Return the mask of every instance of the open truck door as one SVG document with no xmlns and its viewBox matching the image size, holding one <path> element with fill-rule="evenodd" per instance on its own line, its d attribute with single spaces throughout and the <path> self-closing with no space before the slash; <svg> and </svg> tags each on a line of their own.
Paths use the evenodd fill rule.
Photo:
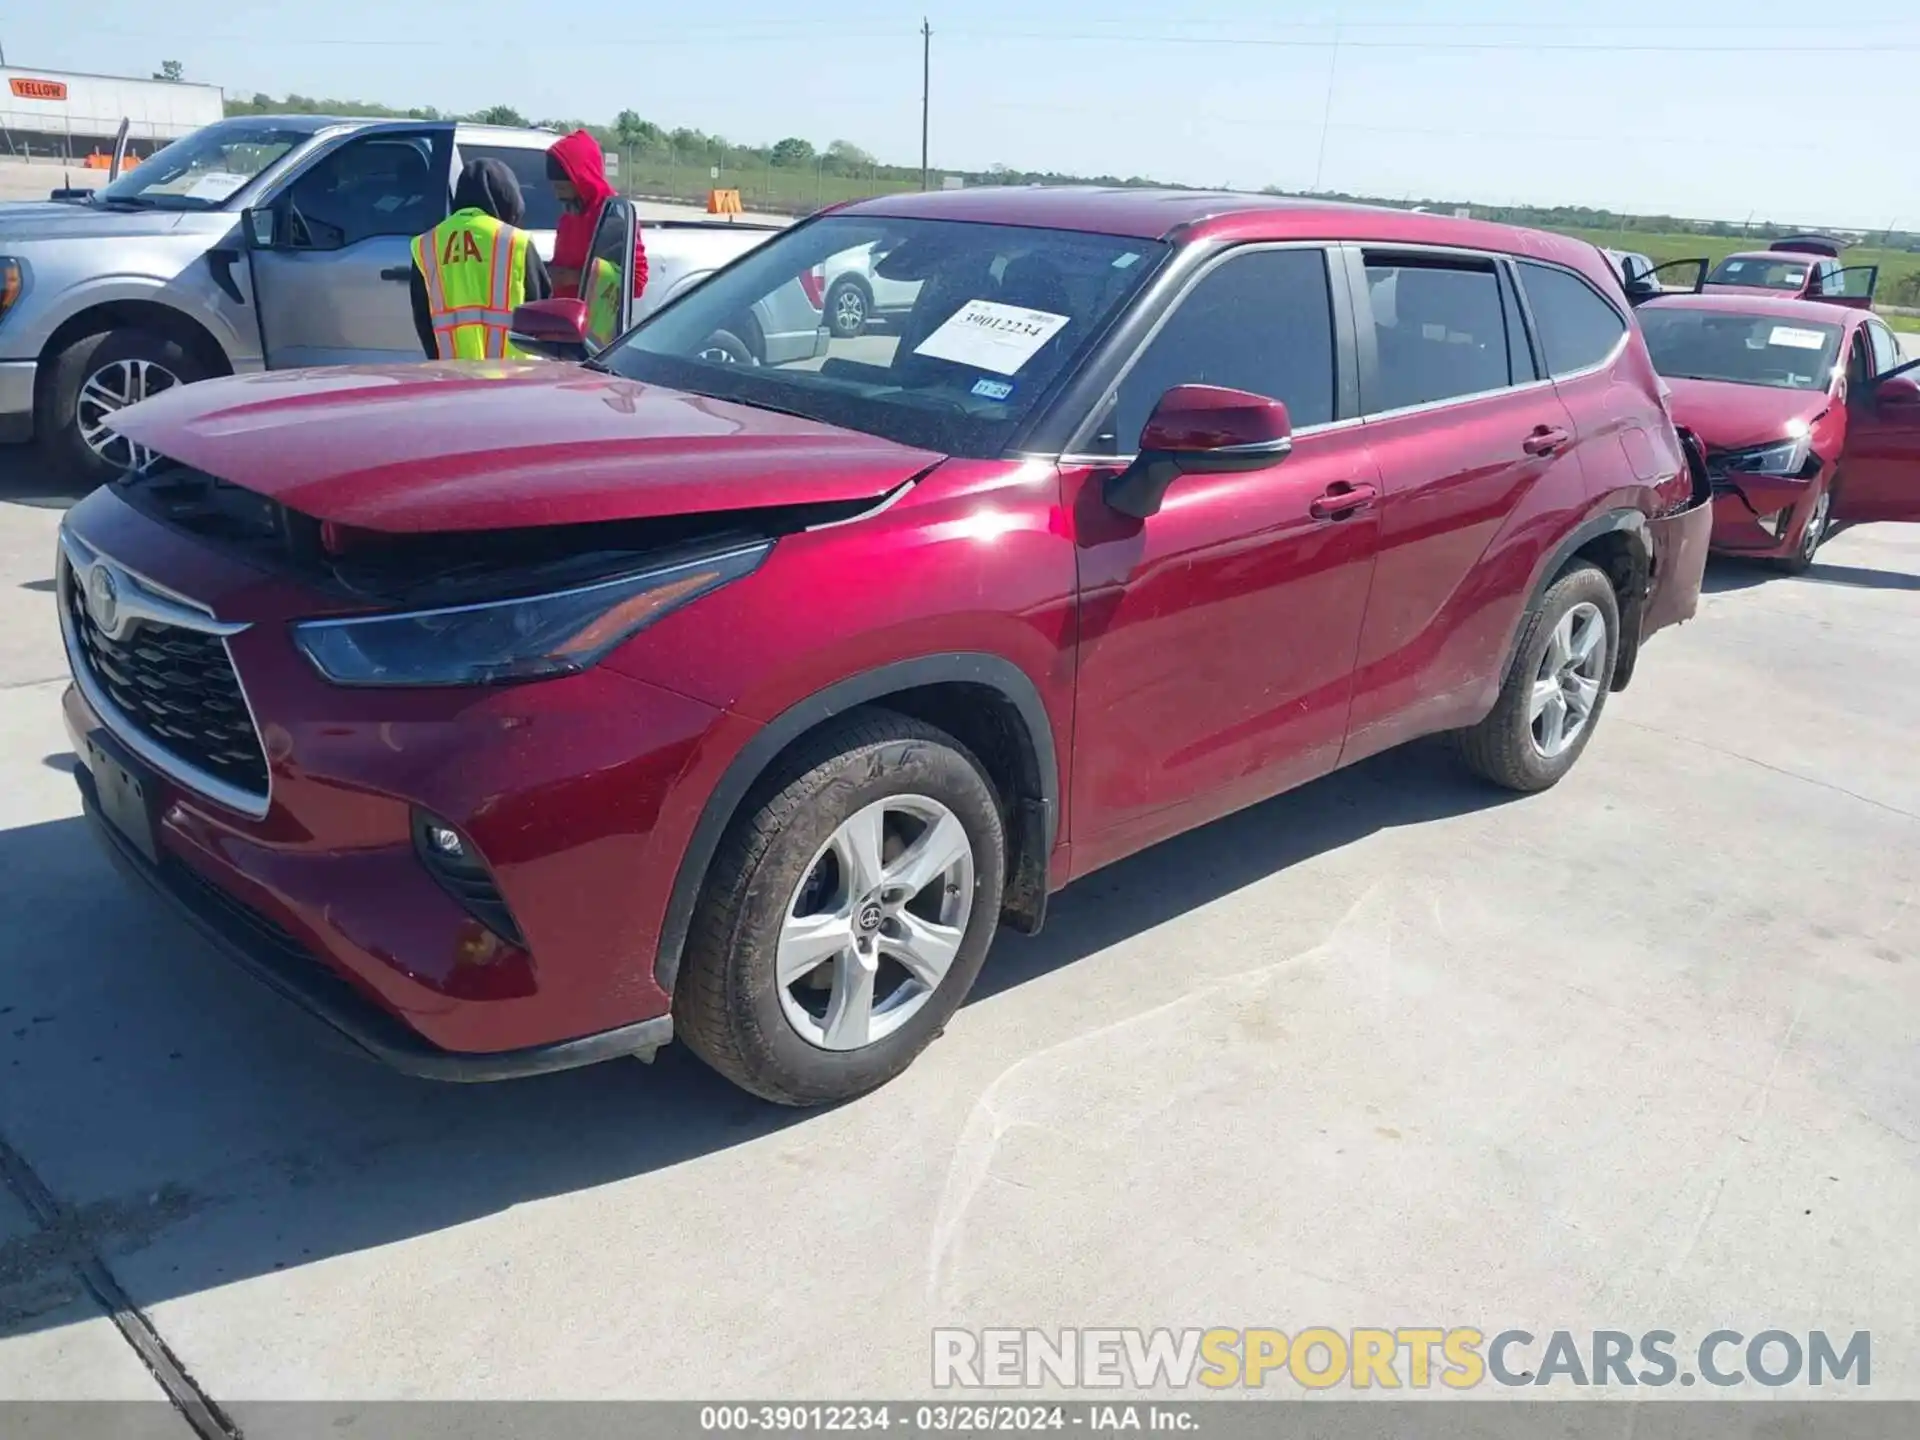
<svg viewBox="0 0 1920 1440">
<path fill-rule="evenodd" d="M 1848 525 L 1880 521 L 1920 521 L 1920 372 L 1919 359 L 1851 388 L 1848 398 L 1847 434 L 1839 464 L 1839 479 L 1832 506 L 1831 523 Z"/>
<path fill-rule="evenodd" d="M 1666 262 L 1625 281 L 1623 287 L 1630 303 L 1636 306 L 1661 294 L 1678 293 L 1699 293 L 1703 286 L 1710 262 L 1707 258 L 1690 258 Z M 1690 281 L 1670 281 L 1664 278 L 1665 273 L 1671 271 L 1677 275 L 1692 266 L 1693 274 Z"/>
</svg>

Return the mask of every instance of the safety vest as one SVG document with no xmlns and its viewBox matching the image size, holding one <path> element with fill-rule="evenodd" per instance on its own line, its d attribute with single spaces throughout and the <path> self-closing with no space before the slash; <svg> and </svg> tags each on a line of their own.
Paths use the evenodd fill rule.
<svg viewBox="0 0 1920 1440">
<path fill-rule="evenodd" d="M 620 267 L 604 259 L 594 258 L 589 263 L 589 274 L 584 288 L 588 302 L 587 335 L 596 348 L 603 348 L 618 335 L 624 275 Z"/>
<path fill-rule="evenodd" d="M 414 261 L 424 277 L 439 358 L 470 360 L 504 358 L 514 353 L 507 341 L 513 310 L 524 302 L 529 234 L 474 208 L 459 211 L 411 243 Z"/>
</svg>

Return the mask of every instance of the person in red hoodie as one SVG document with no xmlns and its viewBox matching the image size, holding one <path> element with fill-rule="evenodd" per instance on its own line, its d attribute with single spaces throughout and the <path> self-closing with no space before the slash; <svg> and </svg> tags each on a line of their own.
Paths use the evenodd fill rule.
<svg viewBox="0 0 1920 1440">
<path fill-rule="evenodd" d="M 584 128 L 562 137 L 547 150 L 546 172 L 563 210 L 557 225 L 554 257 L 549 269 L 555 297 L 578 298 L 580 275 L 588 260 L 588 252 L 604 203 L 616 193 L 605 175 L 605 158 L 599 142 Z M 636 225 L 632 291 L 637 298 L 644 289 L 648 273 L 644 245 Z"/>
</svg>

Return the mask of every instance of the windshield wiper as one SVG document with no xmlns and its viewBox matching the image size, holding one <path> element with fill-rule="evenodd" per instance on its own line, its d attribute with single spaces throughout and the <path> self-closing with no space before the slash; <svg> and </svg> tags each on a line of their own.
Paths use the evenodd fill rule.
<svg viewBox="0 0 1920 1440">
<path fill-rule="evenodd" d="M 93 205 L 102 208 L 120 206 L 133 210 L 158 209 L 158 201 L 146 196 L 103 196 L 96 193 L 89 202 Z"/>
</svg>

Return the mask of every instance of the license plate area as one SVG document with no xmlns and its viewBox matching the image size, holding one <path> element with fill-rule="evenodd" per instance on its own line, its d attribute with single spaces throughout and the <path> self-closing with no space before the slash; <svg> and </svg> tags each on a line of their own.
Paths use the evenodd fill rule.
<svg viewBox="0 0 1920 1440">
<path fill-rule="evenodd" d="M 94 782 L 95 800 L 103 818 L 150 864 L 159 864 L 156 815 L 158 798 L 157 785 L 151 772 L 102 731 L 94 730 L 85 739 L 85 759 Z"/>
</svg>

